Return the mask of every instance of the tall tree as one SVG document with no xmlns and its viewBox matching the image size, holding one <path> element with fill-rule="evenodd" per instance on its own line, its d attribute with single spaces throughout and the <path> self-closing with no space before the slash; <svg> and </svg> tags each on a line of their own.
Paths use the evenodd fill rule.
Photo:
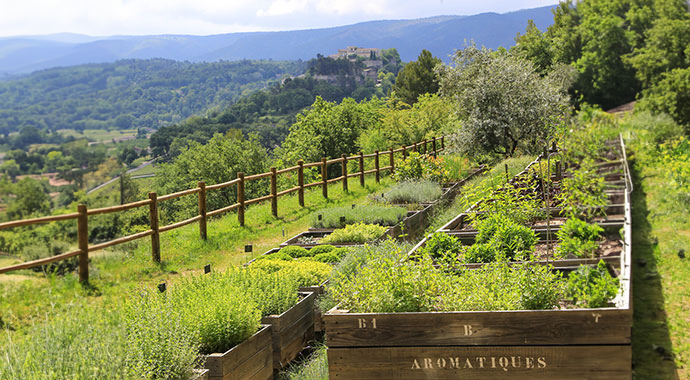
<svg viewBox="0 0 690 380">
<path fill-rule="evenodd" d="M 434 68 L 442 62 L 439 58 L 433 57 L 431 53 L 426 50 L 422 50 L 417 60 L 409 63 L 398 73 L 393 90 L 396 96 L 406 103 L 410 105 L 414 104 L 420 95 L 428 93 L 431 94 L 437 93 L 439 89 L 439 81 Z"/>
<path fill-rule="evenodd" d="M 540 76 L 530 61 L 512 55 L 504 51 L 493 52 L 484 48 L 480 49 L 473 45 L 455 53 L 454 61 L 456 65 L 452 68 L 443 68 L 441 83 L 441 94 L 453 100 L 462 121 L 462 126 L 457 134 L 460 144 L 461 150 L 472 153 L 489 153 L 512 156 L 519 150 L 523 152 L 532 153 L 538 152 L 557 127 L 567 116 L 569 99 L 567 88 L 574 78 L 570 66 L 560 66 L 557 71 L 544 77 Z"/>
</svg>

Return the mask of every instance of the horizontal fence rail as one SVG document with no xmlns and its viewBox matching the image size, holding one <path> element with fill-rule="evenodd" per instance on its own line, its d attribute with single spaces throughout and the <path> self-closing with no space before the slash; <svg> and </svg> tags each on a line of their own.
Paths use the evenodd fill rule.
<svg viewBox="0 0 690 380">
<path fill-rule="evenodd" d="M 320 162 L 306 163 L 299 159 L 298 165 L 282 169 L 273 168 L 268 172 L 245 176 L 245 173 L 237 173 L 237 178 L 226 182 L 206 186 L 204 182 L 199 182 L 198 187 L 160 196 L 153 192 L 149 193 L 149 199 L 134 202 L 117 206 L 88 210 L 85 205 L 78 205 L 78 213 L 73 213 L 0 223 L 0 230 L 59 221 L 77 219 L 78 250 L 46 258 L 0 268 L 0 274 L 23 269 L 30 269 L 74 257 L 79 255 L 79 270 L 80 282 L 88 282 L 88 253 L 151 236 L 152 260 L 160 263 L 160 233 L 168 231 L 194 223 L 199 222 L 200 238 L 207 239 L 207 222 L 208 218 L 236 210 L 240 227 L 245 225 L 245 208 L 249 205 L 267 201 L 271 202 L 272 215 L 278 218 L 278 198 L 297 192 L 300 207 L 304 207 L 304 191 L 310 187 L 321 186 L 323 198 L 328 198 L 328 184 L 342 182 L 343 190 L 348 192 L 349 178 L 359 178 L 360 187 L 365 185 L 365 174 L 375 174 L 375 181 L 379 183 L 382 172 L 388 172 L 392 174 L 395 170 L 395 153 L 401 153 L 400 159 L 405 159 L 411 151 L 435 157 L 445 149 L 445 136 L 438 138 L 427 139 L 411 145 L 367 154 L 360 153 L 350 156 L 343 155 L 339 158 L 328 159 L 323 157 Z M 149 206 L 149 230 L 93 245 L 88 245 L 88 217 L 124 211 Z M 160 227 L 159 203 L 191 195 L 198 195 L 198 214 L 191 218 Z M 206 199 L 208 191 L 224 189 L 234 187 L 237 194 L 237 203 L 215 210 L 207 211 L 207 203 Z M 270 193 L 253 199 L 245 199 L 245 184 L 250 180 L 270 179 Z M 278 175 L 297 171 L 297 186 L 280 191 L 277 190 Z M 304 169 L 319 168 L 319 178 L 314 182 L 304 183 Z M 335 164 L 340 164 L 340 175 L 328 179 L 328 167 Z M 365 159 L 373 159 L 373 169 L 365 170 Z M 350 173 L 349 162 L 358 169 Z"/>
</svg>

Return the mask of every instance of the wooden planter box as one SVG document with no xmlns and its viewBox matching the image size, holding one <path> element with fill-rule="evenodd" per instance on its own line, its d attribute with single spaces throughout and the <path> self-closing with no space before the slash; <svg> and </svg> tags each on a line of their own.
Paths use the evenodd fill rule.
<svg viewBox="0 0 690 380">
<path fill-rule="evenodd" d="M 224 353 L 215 353 L 207 356 L 205 366 L 208 370 L 208 380 L 268 380 L 273 379 L 273 366 L 271 336 L 271 326 L 263 325 L 258 332 L 248 339 Z"/>
<path fill-rule="evenodd" d="M 325 279 L 321 284 L 313 286 L 307 286 L 298 288 L 300 292 L 309 293 L 314 293 L 317 299 L 322 296 L 325 292 L 325 288 L 330 281 L 330 279 Z M 323 332 L 323 314 L 319 306 L 315 304 L 314 307 L 314 332 L 319 333 Z"/>
<path fill-rule="evenodd" d="M 624 234 L 625 248 L 619 260 L 619 279 L 621 286 L 613 307 L 593 309 L 578 309 L 523 311 L 442 312 L 416 313 L 353 313 L 335 308 L 324 315 L 328 353 L 330 379 L 367 380 L 392 379 L 550 379 L 579 380 L 584 379 L 631 380 L 632 374 L 631 331 L 632 327 L 631 246 L 630 201 L 626 193 Z"/>
<path fill-rule="evenodd" d="M 314 339 L 314 303 L 316 294 L 312 293 L 301 293 L 302 299 L 294 306 L 280 315 L 273 315 L 262 318 L 263 324 L 271 325 L 272 357 L 272 365 L 274 369 L 280 369 L 284 367 L 297 356 L 308 343 Z"/>
</svg>

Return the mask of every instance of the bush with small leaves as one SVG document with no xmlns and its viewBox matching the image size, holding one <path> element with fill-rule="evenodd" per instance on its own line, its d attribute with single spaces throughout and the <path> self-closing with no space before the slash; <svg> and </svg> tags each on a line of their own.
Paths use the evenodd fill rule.
<svg viewBox="0 0 690 380">
<path fill-rule="evenodd" d="M 256 260 L 279 260 L 290 261 L 294 260 L 294 258 L 281 250 L 281 251 L 276 252 L 258 257 Z"/>
<path fill-rule="evenodd" d="M 581 265 L 576 271 L 571 273 L 568 277 L 566 288 L 566 294 L 574 300 L 577 306 L 589 308 L 596 308 L 607 307 L 609 301 L 615 297 L 618 292 L 619 286 L 619 280 L 611 276 L 606 267 L 606 265 L 601 259 L 595 269 L 588 266 Z"/>
<path fill-rule="evenodd" d="M 358 243 L 360 244 L 377 240 L 384 235 L 387 229 L 385 227 L 373 224 L 356 223 L 356 224 L 348 225 L 341 229 L 337 229 L 327 236 L 322 239 L 323 243 L 333 244 L 344 243 Z"/>
<path fill-rule="evenodd" d="M 346 207 L 339 207 L 320 210 L 315 216 L 312 222 L 313 228 L 342 228 L 347 225 L 356 223 L 375 224 L 386 226 L 391 226 L 395 225 L 404 219 L 407 214 L 407 210 L 402 207 L 379 206 L 375 205 L 366 205 L 368 206 Z"/>
<path fill-rule="evenodd" d="M 576 218 L 570 218 L 565 222 L 556 235 L 559 240 L 558 249 L 558 254 L 562 257 L 574 256 L 581 257 L 593 256 L 594 252 L 599 246 L 597 241 L 604 229 L 595 224 L 591 224 Z"/>
<path fill-rule="evenodd" d="M 294 282 L 299 286 L 310 286 L 322 283 L 327 279 L 332 270 L 331 266 L 327 264 L 315 261 L 315 257 L 307 257 L 296 260 L 292 260 L 288 262 L 280 260 L 264 260 L 252 264 L 253 269 L 261 270 L 267 273 L 282 275 Z"/>
<path fill-rule="evenodd" d="M 424 245 L 419 252 L 422 255 L 428 255 L 438 261 L 450 262 L 457 261 L 458 256 L 463 248 L 461 242 L 456 237 L 440 232 L 436 232 L 429 237 Z"/>
<path fill-rule="evenodd" d="M 339 262 L 342 259 L 337 254 L 332 252 L 321 253 L 314 256 L 313 259 L 315 261 L 324 263 L 328 263 L 330 264 Z"/>
<path fill-rule="evenodd" d="M 511 219 L 496 213 L 480 221 L 475 222 L 477 227 L 478 233 L 476 239 L 476 243 L 490 243 L 508 260 L 518 260 L 526 258 L 534 249 L 538 241 L 538 237 L 532 229 L 526 226 L 518 224 Z"/>
<path fill-rule="evenodd" d="M 327 253 L 332 251 L 335 247 L 331 245 L 325 244 L 323 245 L 318 245 L 310 249 L 309 252 L 311 256 L 315 256 L 323 253 Z"/>
<path fill-rule="evenodd" d="M 303 247 L 299 246 L 288 246 L 283 248 L 278 252 L 288 255 L 292 257 L 292 258 L 307 257 L 313 256 L 314 255 L 310 251 Z"/>
<path fill-rule="evenodd" d="M 499 249 L 492 243 L 476 243 L 465 249 L 461 260 L 465 263 L 487 263 L 491 262 L 496 261 L 496 255 Z"/>
</svg>

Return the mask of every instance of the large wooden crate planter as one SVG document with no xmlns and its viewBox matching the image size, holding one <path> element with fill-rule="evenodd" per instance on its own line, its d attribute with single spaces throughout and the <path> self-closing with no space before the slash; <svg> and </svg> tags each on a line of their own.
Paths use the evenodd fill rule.
<svg viewBox="0 0 690 380">
<path fill-rule="evenodd" d="M 264 325 L 253 336 L 224 353 L 215 353 L 208 356 L 206 360 L 206 367 L 208 370 L 208 380 L 268 380 L 273 379 L 273 359 L 271 337 L 271 326 Z"/>
<path fill-rule="evenodd" d="M 625 247 L 618 263 L 620 289 L 613 306 L 608 308 L 510 311 L 400 313 L 353 313 L 335 308 L 324 315 L 330 379 L 367 380 L 392 379 L 579 379 L 631 380 L 632 376 L 631 332 L 632 328 L 631 281 L 631 247 L 630 202 L 626 193 L 624 235 Z"/>
<path fill-rule="evenodd" d="M 262 323 L 271 325 L 272 356 L 273 369 L 280 369 L 284 367 L 297 356 L 308 343 L 314 339 L 314 304 L 316 293 L 300 293 L 302 297 L 300 301 L 294 306 L 280 315 L 273 315 L 262 318 Z"/>
</svg>

